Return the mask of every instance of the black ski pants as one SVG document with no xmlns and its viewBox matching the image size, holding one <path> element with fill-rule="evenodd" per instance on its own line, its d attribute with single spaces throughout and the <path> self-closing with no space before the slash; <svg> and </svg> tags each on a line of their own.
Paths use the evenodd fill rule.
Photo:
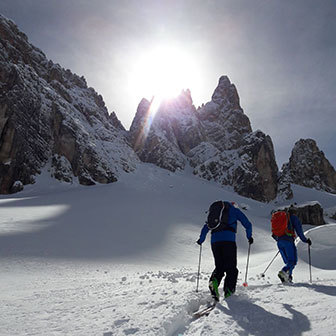
<svg viewBox="0 0 336 336">
<path fill-rule="evenodd" d="M 222 241 L 220 242 L 216 242 L 211 245 L 215 263 L 215 268 L 210 278 L 210 282 L 215 278 L 217 279 L 219 285 L 226 272 L 224 283 L 224 292 L 228 289 L 232 292 L 234 292 L 236 288 L 236 284 L 238 275 L 237 262 L 237 249 L 236 242 L 226 241 Z"/>
</svg>

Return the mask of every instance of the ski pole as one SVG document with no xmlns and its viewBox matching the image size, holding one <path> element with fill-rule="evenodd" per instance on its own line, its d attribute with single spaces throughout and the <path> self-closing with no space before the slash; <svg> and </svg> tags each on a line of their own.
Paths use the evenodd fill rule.
<svg viewBox="0 0 336 336">
<path fill-rule="evenodd" d="M 196 293 L 198 292 L 199 280 L 200 273 L 201 259 L 202 245 L 200 245 L 199 260 L 198 268 L 197 281 Z"/>
<path fill-rule="evenodd" d="M 247 287 L 248 286 L 247 282 L 247 278 L 248 268 L 249 262 L 250 250 L 251 244 L 249 244 L 248 252 L 247 263 L 246 267 L 245 282 L 243 284 L 244 287 Z"/>
<path fill-rule="evenodd" d="M 308 243 L 308 249 L 309 263 L 310 278 L 310 283 L 312 283 L 312 278 L 311 263 L 311 255 L 310 250 L 310 246 Z"/>
<path fill-rule="evenodd" d="M 263 277 L 265 277 L 265 274 L 268 269 L 275 259 L 280 252 L 279 249 L 278 251 L 269 264 L 261 275 Z"/>
</svg>

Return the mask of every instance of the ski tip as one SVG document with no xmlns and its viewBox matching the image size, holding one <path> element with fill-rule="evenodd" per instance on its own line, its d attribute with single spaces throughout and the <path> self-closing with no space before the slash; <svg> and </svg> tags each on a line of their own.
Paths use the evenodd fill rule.
<svg viewBox="0 0 336 336">
<path fill-rule="evenodd" d="M 243 284 L 244 287 L 248 287 L 248 285 L 245 281 Z"/>
</svg>

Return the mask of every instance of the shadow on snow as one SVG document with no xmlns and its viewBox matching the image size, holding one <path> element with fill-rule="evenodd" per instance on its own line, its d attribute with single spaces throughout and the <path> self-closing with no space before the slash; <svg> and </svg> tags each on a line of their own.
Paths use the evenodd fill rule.
<svg viewBox="0 0 336 336">
<path fill-rule="evenodd" d="M 37 229 L 30 232 L 22 232 L 0 235 L 0 256 L 5 257 L 14 257 L 21 256 L 34 257 L 100 259 L 109 258 L 116 259 L 131 256 L 141 257 L 141 253 L 158 248 L 164 240 L 169 228 L 176 224 L 171 222 L 163 212 L 162 199 L 157 195 L 151 194 L 144 197 L 143 193 L 132 190 L 126 190 L 102 186 L 69 191 L 62 193 L 49 194 L 31 197 L 24 197 L 0 204 L 0 208 L 9 208 L 13 210 L 13 218 L 18 209 L 27 207 L 27 217 L 25 221 L 21 220 L 18 225 L 23 226 L 27 225 Z M 29 208 L 66 205 L 66 210 L 56 215 L 33 222 L 29 217 Z M 164 209 L 167 213 L 172 212 L 176 214 L 175 218 L 183 217 L 183 206 L 177 206 L 175 202 L 167 202 Z"/>
<path fill-rule="evenodd" d="M 270 312 L 248 300 L 243 299 L 238 301 L 234 300 L 227 300 L 228 308 L 220 305 L 219 309 L 231 317 L 249 334 L 264 336 L 264 335 L 281 336 L 285 335 L 300 336 L 305 332 L 310 330 L 310 322 L 305 315 L 292 308 L 292 306 L 287 304 L 283 304 L 283 307 L 292 315 L 291 318 L 277 315 Z"/>
<path fill-rule="evenodd" d="M 320 285 L 311 284 L 303 283 L 296 283 L 292 285 L 295 287 L 306 287 L 306 288 L 315 290 L 317 292 L 325 294 L 331 296 L 336 296 L 336 286 Z"/>
</svg>

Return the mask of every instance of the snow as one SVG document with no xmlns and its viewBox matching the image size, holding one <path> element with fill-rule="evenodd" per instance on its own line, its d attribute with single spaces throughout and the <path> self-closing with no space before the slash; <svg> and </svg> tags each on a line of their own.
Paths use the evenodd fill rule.
<svg viewBox="0 0 336 336">
<path fill-rule="evenodd" d="M 283 264 L 278 255 L 262 279 L 262 274 L 277 251 L 274 241 L 270 236 L 270 210 L 282 204 L 262 203 L 242 197 L 225 188 L 199 178 L 186 171 L 172 173 L 149 164 L 140 164 L 136 171 L 128 174 L 122 173 L 119 181 L 113 184 L 84 187 L 77 183 L 67 184 L 51 179 L 45 171 L 35 182 L 16 195 L 1 196 L 0 239 L 0 317 L 1 335 L 232 335 L 335 335 L 336 281 L 336 222 L 327 217 L 328 224 L 320 227 L 304 226 L 307 237 L 311 237 L 312 284 L 310 280 L 307 243 L 297 242 L 299 260 L 293 274 L 294 284 L 290 286 L 281 285 L 276 275 Z M 248 245 L 242 225 L 238 225 L 237 239 L 239 276 L 236 295 L 220 302 L 208 317 L 193 320 L 192 313 L 207 302 L 209 295 L 207 287 L 208 279 L 214 265 L 208 237 L 202 248 L 201 270 L 198 294 L 196 288 L 198 262 L 200 247 L 195 243 L 206 218 L 205 212 L 212 201 L 217 199 L 235 201 L 252 222 L 255 242 L 252 246 L 248 271 L 248 288 L 242 286 L 245 276 Z M 325 208 L 335 207 L 336 201 L 335 195 L 293 185 L 294 201 L 299 204 L 317 201 Z"/>
<path fill-rule="evenodd" d="M 335 240 L 334 233 L 336 230 L 336 224 L 329 224 L 321 227 L 311 229 L 306 232 L 307 236 L 308 234 L 314 242 L 313 248 L 315 253 L 318 257 L 314 261 L 314 257 L 312 260 L 312 265 L 318 268 L 323 269 L 327 269 L 336 270 L 335 245 Z M 306 254 L 302 245 L 298 249 L 298 253 L 302 259 L 308 262 L 307 253 Z"/>
</svg>

